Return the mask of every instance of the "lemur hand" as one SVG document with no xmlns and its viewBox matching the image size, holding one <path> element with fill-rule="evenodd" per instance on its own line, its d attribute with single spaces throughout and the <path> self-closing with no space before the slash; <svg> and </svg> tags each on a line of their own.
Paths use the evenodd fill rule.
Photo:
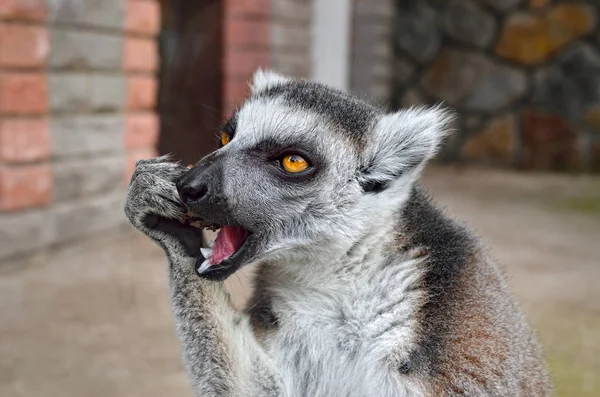
<svg viewBox="0 0 600 397">
<path fill-rule="evenodd" d="M 125 213 L 132 225 L 155 241 L 164 249 L 171 259 L 175 259 L 179 257 L 197 257 L 202 244 L 202 233 L 201 229 L 181 224 L 179 220 L 183 217 L 187 210 L 180 200 L 175 186 L 176 180 L 188 170 L 179 163 L 172 162 L 168 156 L 151 159 L 138 161 L 130 183 L 125 205 Z"/>
</svg>

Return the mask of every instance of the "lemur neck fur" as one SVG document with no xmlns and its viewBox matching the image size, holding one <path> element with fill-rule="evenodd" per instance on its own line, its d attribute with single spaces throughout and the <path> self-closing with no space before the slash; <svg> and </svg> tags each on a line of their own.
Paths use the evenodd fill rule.
<svg viewBox="0 0 600 397">
<path fill-rule="evenodd" d="M 280 255 L 277 259 L 264 262 L 263 266 L 272 274 L 271 280 L 276 280 L 277 287 L 283 287 L 287 289 L 309 289 L 313 291 L 323 289 L 332 292 L 349 287 L 354 283 L 375 273 L 385 260 L 385 255 L 393 246 L 393 241 L 395 234 L 394 226 L 391 222 L 386 226 L 374 225 L 357 233 L 354 239 L 347 241 L 338 241 L 330 245 L 324 241 L 320 247 L 299 247 L 295 252 L 289 251 L 284 255 Z M 336 284 L 336 288 L 331 287 Z"/>
</svg>

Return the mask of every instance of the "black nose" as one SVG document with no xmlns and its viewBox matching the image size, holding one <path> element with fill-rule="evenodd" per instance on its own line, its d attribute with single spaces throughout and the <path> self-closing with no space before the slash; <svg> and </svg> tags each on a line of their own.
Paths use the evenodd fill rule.
<svg viewBox="0 0 600 397">
<path fill-rule="evenodd" d="M 191 180 L 181 180 L 177 182 L 176 186 L 181 199 L 185 205 L 201 201 L 207 194 L 208 192 L 208 187 L 206 183 L 197 179 L 193 179 Z"/>
</svg>

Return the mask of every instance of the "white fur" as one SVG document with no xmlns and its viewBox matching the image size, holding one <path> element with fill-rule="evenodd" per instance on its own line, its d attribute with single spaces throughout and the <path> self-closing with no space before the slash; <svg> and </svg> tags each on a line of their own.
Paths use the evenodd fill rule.
<svg viewBox="0 0 600 397">
<path fill-rule="evenodd" d="M 251 88 L 252 93 L 256 93 L 260 92 L 277 85 L 285 83 L 291 80 L 291 79 L 275 72 L 271 70 L 258 69 L 254 74 L 252 79 Z"/>
<path fill-rule="evenodd" d="M 433 157 L 437 151 L 444 138 L 450 131 L 448 127 L 454 116 L 449 112 L 439 107 L 429 108 L 416 107 L 403 110 L 381 117 L 373 128 L 373 139 L 370 140 L 363 156 L 363 161 L 371 165 L 374 171 L 368 178 L 385 181 L 394 179 L 410 167 L 416 166 L 417 174 L 421 171 L 426 161 Z"/>
<path fill-rule="evenodd" d="M 265 341 L 267 350 L 282 374 L 287 396 L 379 396 L 414 397 L 423 395 L 422 389 L 414 381 L 399 374 L 397 368 L 405 360 L 415 343 L 415 314 L 424 298 L 421 291 L 406 292 L 416 283 L 421 275 L 417 260 L 408 259 L 384 269 L 377 269 L 382 259 L 376 255 L 367 262 L 362 261 L 367 254 L 386 241 L 382 232 L 368 239 L 363 246 L 357 248 L 356 256 L 345 263 L 329 263 L 315 267 L 327 270 L 319 274 L 305 274 L 300 278 L 280 275 L 281 283 L 274 287 L 273 291 L 277 299 L 274 308 L 281 317 L 278 332 Z"/>
<path fill-rule="evenodd" d="M 238 128 L 236 132 L 236 138 L 229 144 L 242 144 L 248 147 L 256 144 L 262 140 L 270 138 L 276 135 L 278 140 L 284 141 L 289 140 L 297 141 L 304 139 L 314 139 L 314 133 L 322 121 L 315 115 L 300 109 L 295 109 L 288 106 L 278 99 L 272 99 L 268 100 L 254 100 L 249 102 L 240 109 L 238 115 Z"/>
</svg>

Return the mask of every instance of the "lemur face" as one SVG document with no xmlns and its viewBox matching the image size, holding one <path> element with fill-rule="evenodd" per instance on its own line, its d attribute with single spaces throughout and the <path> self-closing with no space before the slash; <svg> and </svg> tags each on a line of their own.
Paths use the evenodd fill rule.
<svg viewBox="0 0 600 397">
<path fill-rule="evenodd" d="M 380 223 L 381 218 L 395 211 L 424 163 L 434 152 L 441 138 L 448 115 L 440 109 L 412 110 L 390 115 L 363 101 L 320 84 L 293 80 L 275 74 L 258 71 L 255 76 L 251 96 L 226 124 L 221 133 L 221 148 L 203 159 L 178 181 L 178 189 L 185 204 L 196 216 L 222 227 L 212 250 L 204 250 L 198 264 L 198 273 L 205 278 L 224 279 L 244 265 L 257 260 L 277 258 L 281 261 L 317 254 L 327 246 L 328 256 L 342 251 L 359 235 Z"/>
</svg>

